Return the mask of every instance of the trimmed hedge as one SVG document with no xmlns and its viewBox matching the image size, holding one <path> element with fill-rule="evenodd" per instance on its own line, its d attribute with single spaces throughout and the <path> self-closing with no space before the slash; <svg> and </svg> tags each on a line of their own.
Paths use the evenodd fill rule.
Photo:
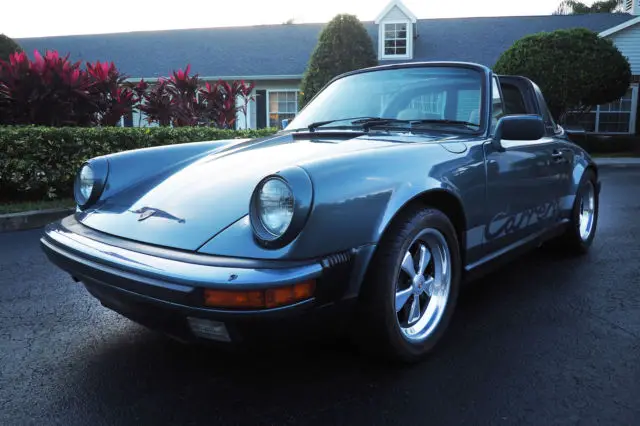
<svg viewBox="0 0 640 426">
<path fill-rule="evenodd" d="M 240 138 L 252 138 L 263 137 L 275 133 L 276 129 L 246 130 L 231 130 L 202 127 L 178 127 L 127 128 L 113 127 L 96 128 L 6 127 L 0 126 L 0 202 L 35 200 L 40 200 L 71 196 L 75 175 L 80 165 L 89 158 L 129 150 L 174 144 L 193 142 Z"/>
</svg>

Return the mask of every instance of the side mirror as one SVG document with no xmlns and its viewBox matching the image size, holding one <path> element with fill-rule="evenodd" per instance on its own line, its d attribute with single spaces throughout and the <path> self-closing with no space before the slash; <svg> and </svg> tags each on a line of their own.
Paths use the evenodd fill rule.
<svg viewBox="0 0 640 426">
<path fill-rule="evenodd" d="M 504 150 L 501 143 L 502 140 L 525 141 L 531 141 L 538 140 L 544 137 L 546 129 L 543 121 L 541 117 L 537 115 L 511 115 L 503 117 L 498 121 L 493 139 L 492 144 L 496 150 L 500 151 Z"/>
<path fill-rule="evenodd" d="M 282 120 L 281 121 L 281 129 L 285 129 L 288 125 L 289 121 L 289 119 L 284 119 Z"/>
</svg>

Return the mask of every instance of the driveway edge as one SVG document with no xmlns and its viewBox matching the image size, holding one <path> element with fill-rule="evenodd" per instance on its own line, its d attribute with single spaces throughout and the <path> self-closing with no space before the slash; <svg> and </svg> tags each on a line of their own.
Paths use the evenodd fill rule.
<svg viewBox="0 0 640 426">
<path fill-rule="evenodd" d="M 640 166 L 640 157 L 594 157 L 595 163 L 599 166 Z"/>
<path fill-rule="evenodd" d="M 59 208 L 55 209 L 39 210 L 7 214 L 0 214 L 0 233 L 5 232 L 25 230 L 43 227 L 43 226 L 67 216 L 74 212 L 74 208 Z"/>
</svg>

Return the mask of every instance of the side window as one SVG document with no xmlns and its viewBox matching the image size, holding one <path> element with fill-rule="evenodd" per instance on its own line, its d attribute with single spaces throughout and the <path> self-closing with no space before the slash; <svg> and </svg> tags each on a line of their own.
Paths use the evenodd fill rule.
<svg viewBox="0 0 640 426">
<path fill-rule="evenodd" d="M 491 125 L 490 129 L 492 134 L 494 131 L 498 121 L 504 114 L 504 105 L 502 96 L 500 90 L 498 79 L 494 75 L 492 86 L 492 116 Z"/>
<path fill-rule="evenodd" d="M 511 115 L 526 114 L 528 113 L 522 94 L 521 90 L 516 86 L 512 84 L 501 83 L 501 87 L 504 100 L 505 115 Z"/>
</svg>

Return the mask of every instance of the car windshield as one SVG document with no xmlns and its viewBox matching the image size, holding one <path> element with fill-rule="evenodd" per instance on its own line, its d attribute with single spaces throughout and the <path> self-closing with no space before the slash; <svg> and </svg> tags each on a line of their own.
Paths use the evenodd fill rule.
<svg viewBox="0 0 640 426">
<path fill-rule="evenodd" d="M 353 74 L 336 80 L 319 93 L 287 126 L 285 130 L 294 130 L 342 128 L 371 128 L 378 126 L 393 129 L 444 129 L 455 132 L 476 132 L 481 130 L 481 107 L 483 74 L 478 70 L 470 68 L 450 66 L 420 66 L 378 70 Z"/>
</svg>

